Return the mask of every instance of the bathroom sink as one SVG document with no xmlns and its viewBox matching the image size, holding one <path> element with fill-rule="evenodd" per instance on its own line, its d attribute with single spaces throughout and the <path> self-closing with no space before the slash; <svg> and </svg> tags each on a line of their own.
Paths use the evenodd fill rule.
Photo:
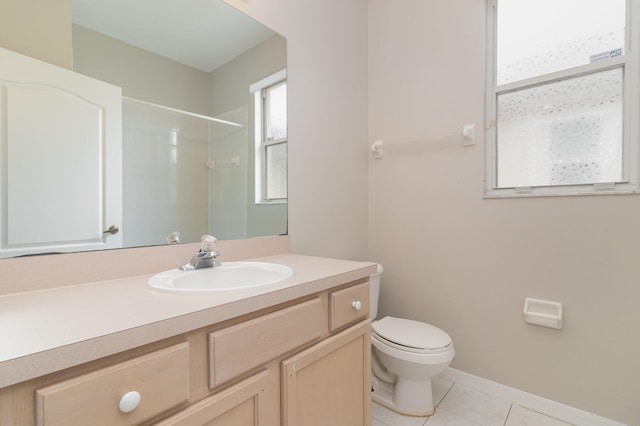
<svg viewBox="0 0 640 426">
<path fill-rule="evenodd" d="M 264 262 L 225 262 L 218 266 L 187 271 L 176 269 L 157 274 L 150 278 L 148 285 L 155 289 L 179 293 L 200 292 L 214 292 L 238 290 L 268 286 L 285 280 L 293 276 L 293 271 L 289 266 Z"/>
</svg>

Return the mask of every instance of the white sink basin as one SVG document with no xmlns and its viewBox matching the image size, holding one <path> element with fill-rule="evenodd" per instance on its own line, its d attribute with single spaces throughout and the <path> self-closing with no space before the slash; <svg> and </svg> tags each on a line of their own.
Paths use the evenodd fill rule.
<svg viewBox="0 0 640 426">
<path fill-rule="evenodd" d="M 212 292 L 240 290 L 271 285 L 285 280 L 293 276 L 293 271 L 290 267 L 278 264 L 262 262 L 224 262 L 219 266 L 186 271 L 182 271 L 178 269 L 162 272 L 151 277 L 148 283 L 152 288 L 179 293 L 198 292 Z"/>
</svg>

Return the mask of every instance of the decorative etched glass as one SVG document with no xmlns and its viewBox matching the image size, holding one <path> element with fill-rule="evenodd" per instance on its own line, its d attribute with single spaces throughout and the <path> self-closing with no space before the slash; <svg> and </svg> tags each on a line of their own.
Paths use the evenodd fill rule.
<svg viewBox="0 0 640 426">
<path fill-rule="evenodd" d="M 497 187 L 501 188 L 621 182 L 623 170 L 623 69 L 619 67 L 586 75 L 502 94 L 497 96 Z"/>
<path fill-rule="evenodd" d="M 497 19 L 497 84 L 500 85 L 582 65 L 623 54 L 625 45 L 625 0 L 499 0 Z"/>
</svg>

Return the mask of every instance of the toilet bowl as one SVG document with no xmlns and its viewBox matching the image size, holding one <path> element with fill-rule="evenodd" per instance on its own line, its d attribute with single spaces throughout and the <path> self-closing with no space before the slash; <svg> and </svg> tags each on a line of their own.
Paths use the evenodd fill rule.
<svg viewBox="0 0 640 426">
<path fill-rule="evenodd" d="M 378 265 L 378 272 L 370 277 L 371 288 L 372 364 L 372 400 L 402 414 L 417 416 L 428 416 L 434 413 L 431 378 L 445 370 L 452 360 L 455 354 L 453 343 L 449 335 L 437 327 L 422 322 L 388 316 L 376 321 L 378 299 L 380 284 L 380 276 L 383 270 L 382 266 Z"/>
</svg>

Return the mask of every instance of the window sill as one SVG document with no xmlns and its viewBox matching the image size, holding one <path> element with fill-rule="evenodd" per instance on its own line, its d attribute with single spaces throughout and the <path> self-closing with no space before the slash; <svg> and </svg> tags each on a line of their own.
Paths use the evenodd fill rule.
<svg viewBox="0 0 640 426">
<path fill-rule="evenodd" d="M 627 195 L 640 194 L 639 186 L 632 184 L 618 184 L 614 186 L 598 187 L 591 185 L 583 185 L 572 187 L 534 187 L 524 191 L 521 189 L 509 188 L 485 190 L 484 199 L 526 198 L 553 197 L 590 196 L 617 195 Z"/>
<path fill-rule="evenodd" d="M 286 200 L 278 200 L 274 201 L 259 201 L 255 202 L 255 205 L 281 205 L 286 204 L 289 202 Z"/>
</svg>

